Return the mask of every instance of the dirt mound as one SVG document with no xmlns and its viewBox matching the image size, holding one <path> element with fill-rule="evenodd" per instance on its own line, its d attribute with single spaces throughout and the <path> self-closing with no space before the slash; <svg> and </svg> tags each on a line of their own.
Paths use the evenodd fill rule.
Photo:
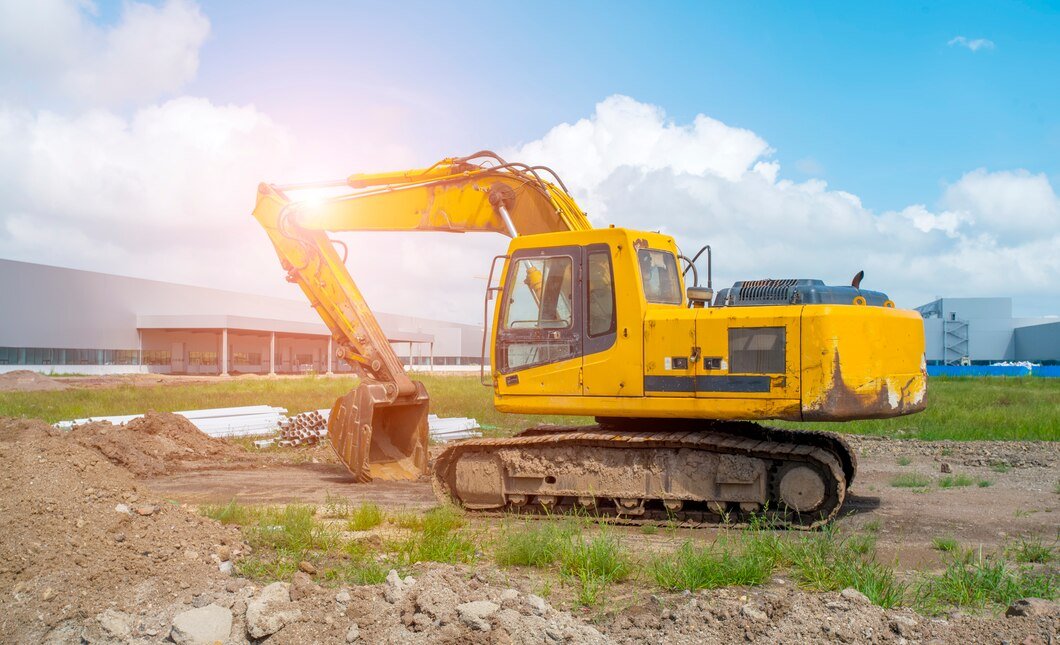
<svg viewBox="0 0 1060 645">
<path fill-rule="evenodd" d="M 206 466 L 215 467 L 225 464 L 249 462 L 253 458 L 238 447 L 223 439 L 208 437 L 183 416 L 170 413 L 158 413 L 152 411 L 122 426 L 104 422 L 95 422 L 75 427 L 70 434 L 80 444 L 98 451 L 114 463 L 123 466 L 139 477 L 157 476 Z"/>
<path fill-rule="evenodd" d="M 65 390 L 69 387 L 61 382 L 39 373 L 27 370 L 17 370 L 0 374 L 0 392 L 20 392 Z"/>
<path fill-rule="evenodd" d="M 215 554 L 220 544 L 237 553 L 244 550 L 239 533 L 158 498 L 137 484 L 129 472 L 42 422 L 0 418 L 0 542 L 0 613 L 0 642 L 79 641 L 83 622 L 111 607 L 147 610 L 173 602 L 181 594 L 214 580 L 223 580 Z M 110 626 L 122 630 L 124 623 Z"/>
</svg>

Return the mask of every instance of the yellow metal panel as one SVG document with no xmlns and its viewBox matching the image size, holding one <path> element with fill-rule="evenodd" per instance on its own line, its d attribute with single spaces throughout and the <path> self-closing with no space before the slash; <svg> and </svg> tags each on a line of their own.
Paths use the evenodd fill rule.
<svg viewBox="0 0 1060 645">
<path fill-rule="evenodd" d="M 689 397 L 693 395 L 694 388 L 695 362 L 690 360 L 696 342 L 695 309 L 650 308 L 645 315 L 643 331 L 644 339 L 644 375 L 646 379 L 645 394 L 650 396 Z M 660 383 L 657 389 L 648 389 L 650 383 Z"/>
<path fill-rule="evenodd" d="M 918 312 L 891 308 L 848 305 L 813 305 L 804 307 L 802 327 L 803 415 L 806 420 L 839 420 L 893 417 L 922 410 L 926 404 L 926 376 L 923 323 Z"/>
</svg>

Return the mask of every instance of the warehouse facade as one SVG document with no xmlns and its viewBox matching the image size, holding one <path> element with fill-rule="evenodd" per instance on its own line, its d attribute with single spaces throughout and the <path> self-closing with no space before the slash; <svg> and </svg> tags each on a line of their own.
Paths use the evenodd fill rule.
<svg viewBox="0 0 1060 645">
<path fill-rule="evenodd" d="M 927 362 L 933 365 L 980 365 L 998 362 L 1030 362 L 1048 365 L 1060 363 L 1060 319 L 1044 317 L 1032 318 L 1014 318 L 1012 314 L 1012 299 L 1005 297 L 990 298 L 942 298 L 917 308 L 924 318 Z"/>
<path fill-rule="evenodd" d="M 351 372 L 346 362 L 336 359 L 331 334 L 312 308 L 305 302 L 0 259 L 0 290 L 7 304 L 0 316 L 0 372 L 25 369 L 43 372 L 101 374 L 141 372 L 183 374 L 262 374 Z M 472 325 L 377 313 L 381 326 L 405 364 L 424 369 L 469 369 L 480 364 L 482 328 Z"/>
</svg>

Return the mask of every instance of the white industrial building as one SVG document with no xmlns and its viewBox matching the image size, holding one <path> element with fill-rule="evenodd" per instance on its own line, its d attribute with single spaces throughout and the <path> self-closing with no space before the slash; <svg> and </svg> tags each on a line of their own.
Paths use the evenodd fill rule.
<svg viewBox="0 0 1060 645">
<path fill-rule="evenodd" d="M 942 298 L 917 308 L 924 318 L 927 362 L 931 364 L 957 365 L 964 364 L 987 364 L 997 362 L 1030 362 L 1048 364 L 1060 362 L 1060 318 L 1014 318 L 1012 314 L 1012 299 L 1005 297 L 981 297 L 977 298 Z"/>
<path fill-rule="evenodd" d="M 298 373 L 349 372 L 346 362 L 335 359 L 330 332 L 307 302 L 255 295 L 0 259 L 0 293 L 4 294 L 0 312 L 0 372 L 25 369 L 50 373 L 102 374 L 140 372 L 185 374 Z M 458 369 L 480 363 L 482 327 L 381 313 L 376 316 L 402 361 L 426 369 Z"/>
</svg>

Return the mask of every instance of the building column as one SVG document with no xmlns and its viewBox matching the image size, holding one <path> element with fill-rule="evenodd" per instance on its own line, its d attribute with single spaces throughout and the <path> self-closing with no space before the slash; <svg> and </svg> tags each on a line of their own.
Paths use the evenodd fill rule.
<svg viewBox="0 0 1060 645">
<path fill-rule="evenodd" d="M 329 336 L 328 338 L 327 357 L 327 368 L 326 375 L 333 375 L 333 337 Z"/>
<path fill-rule="evenodd" d="M 433 353 L 433 347 L 434 343 L 432 340 L 429 344 L 429 350 L 430 354 L 429 359 L 429 370 L 432 374 L 434 372 Z"/>
<path fill-rule="evenodd" d="M 276 376 L 275 366 L 276 340 L 276 336 L 275 332 L 271 332 L 270 335 L 269 364 L 269 376 Z"/>
<path fill-rule="evenodd" d="M 221 376 L 228 376 L 228 349 L 229 345 L 228 340 L 228 329 L 223 327 L 222 332 L 221 363 Z"/>
<path fill-rule="evenodd" d="M 142 372 L 147 371 L 143 369 L 143 353 L 142 330 L 138 328 L 138 356 L 137 363 L 139 367 L 138 371 Z"/>
</svg>

